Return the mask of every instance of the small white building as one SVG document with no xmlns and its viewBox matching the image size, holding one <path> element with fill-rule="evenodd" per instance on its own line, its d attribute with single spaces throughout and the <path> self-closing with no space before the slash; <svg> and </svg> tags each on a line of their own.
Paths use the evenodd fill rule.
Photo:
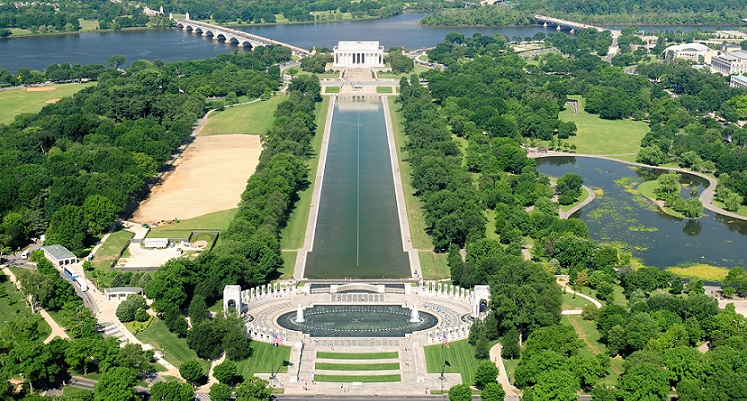
<svg viewBox="0 0 747 401">
<path fill-rule="evenodd" d="M 46 258 L 56 266 L 63 266 L 72 264 L 77 263 L 77 257 L 65 247 L 61 245 L 56 244 L 40 247 L 44 253 Z"/>
<path fill-rule="evenodd" d="M 378 41 L 341 41 L 333 48 L 334 56 L 333 67 L 350 68 L 384 67 L 384 60 L 383 58 L 384 50 L 383 46 L 380 46 Z"/>
</svg>

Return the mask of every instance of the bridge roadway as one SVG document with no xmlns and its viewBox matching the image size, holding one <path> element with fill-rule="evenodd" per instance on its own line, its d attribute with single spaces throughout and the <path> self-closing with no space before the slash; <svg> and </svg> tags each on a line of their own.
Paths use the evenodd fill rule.
<svg viewBox="0 0 747 401">
<path fill-rule="evenodd" d="M 538 21 L 547 24 L 551 25 L 555 25 L 561 28 L 566 27 L 573 29 L 594 29 L 601 32 L 608 30 L 612 33 L 613 37 L 620 36 L 622 31 L 616 30 L 607 29 L 600 27 L 581 23 L 572 21 L 564 20 L 556 18 L 540 15 L 535 15 L 534 18 Z"/>
<path fill-rule="evenodd" d="M 313 53 L 302 48 L 274 40 L 250 33 L 199 21 L 183 19 L 175 19 L 178 28 L 186 31 L 190 31 L 206 37 L 211 37 L 216 40 L 221 40 L 241 46 L 248 47 L 247 44 L 252 47 L 259 46 L 277 45 L 287 47 L 291 49 L 293 53 L 299 56 L 308 56 Z"/>
</svg>

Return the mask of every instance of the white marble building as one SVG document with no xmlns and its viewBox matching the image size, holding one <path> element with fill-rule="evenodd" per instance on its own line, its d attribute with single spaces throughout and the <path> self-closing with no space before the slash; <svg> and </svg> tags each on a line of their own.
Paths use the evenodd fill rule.
<svg viewBox="0 0 747 401">
<path fill-rule="evenodd" d="M 378 41 L 340 41 L 334 48 L 334 58 L 333 67 L 352 68 L 385 67 L 383 58 L 384 50 L 383 46 L 380 46 Z"/>
</svg>

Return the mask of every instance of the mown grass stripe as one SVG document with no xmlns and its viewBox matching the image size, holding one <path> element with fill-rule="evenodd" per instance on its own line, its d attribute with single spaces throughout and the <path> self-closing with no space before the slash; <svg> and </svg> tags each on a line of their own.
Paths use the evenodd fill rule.
<svg viewBox="0 0 747 401">
<path fill-rule="evenodd" d="M 365 382 L 369 383 L 376 382 L 397 382 L 401 381 L 401 375 L 397 374 L 391 375 L 377 375 L 355 376 L 333 375 L 314 375 L 314 380 L 318 382 L 339 382 L 337 383 Z"/>
<path fill-rule="evenodd" d="M 321 363 L 317 362 L 314 367 L 319 370 L 330 370 L 353 371 L 368 371 L 391 370 L 400 370 L 400 363 L 366 363 L 362 364 L 328 363 Z"/>
<path fill-rule="evenodd" d="M 399 358 L 398 352 L 393 352 L 364 353 L 352 353 L 330 352 L 318 352 L 316 357 L 320 359 L 333 359 L 354 360 L 358 359 L 362 360 L 373 359 L 390 359 Z"/>
</svg>

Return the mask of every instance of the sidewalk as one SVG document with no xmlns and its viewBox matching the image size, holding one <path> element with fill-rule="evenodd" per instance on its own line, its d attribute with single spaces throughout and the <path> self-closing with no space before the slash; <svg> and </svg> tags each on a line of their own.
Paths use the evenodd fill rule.
<svg viewBox="0 0 747 401">
<path fill-rule="evenodd" d="M 492 347 L 489 352 L 490 359 L 494 361 L 499 370 L 499 374 L 497 379 L 499 383 L 503 388 L 507 396 L 516 396 L 521 394 L 517 388 L 510 384 L 505 366 L 503 362 L 501 354 L 502 350 L 502 345 L 498 343 Z"/>
</svg>

